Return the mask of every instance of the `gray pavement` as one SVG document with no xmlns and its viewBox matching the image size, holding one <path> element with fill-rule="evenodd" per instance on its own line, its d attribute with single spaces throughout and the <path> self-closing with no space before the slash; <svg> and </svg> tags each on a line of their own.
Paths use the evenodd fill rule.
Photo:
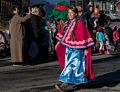
<svg viewBox="0 0 120 92">
<path fill-rule="evenodd" d="M 38 83 L 33 81 L 32 83 L 30 82 L 27 83 L 27 87 L 26 85 L 21 83 L 17 89 L 9 89 L 6 91 L 1 91 L 0 89 L 0 92 L 58 92 L 54 87 L 55 84 L 59 82 L 57 82 L 57 78 L 59 75 L 61 70 L 59 69 L 58 62 L 56 61 L 42 64 L 32 65 L 18 66 L 14 67 L 10 65 L 9 60 L 10 62 L 10 58 L 5 58 L 7 59 L 1 59 L 0 62 L 0 73 L 8 73 L 8 70 L 11 74 L 15 73 L 16 70 L 17 72 L 18 73 L 25 72 L 25 74 L 31 72 L 31 73 L 35 71 L 39 71 L 40 75 L 36 76 L 36 80 L 38 80 Z M 120 68 L 117 66 L 120 65 L 119 58 L 118 58 L 118 54 L 114 53 L 113 55 L 103 55 L 93 54 L 92 58 L 94 67 L 95 69 L 99 69 L 95 71 L 95 72 L 97 79 L 86 85 L 78 85 L 73 89 L 69 88 L 71 89 L 67 92 L 120 92 Z M 117 61 L 116 63 L 112 62 L 109 63 L 108 60 L 113 60 Z M 48 76 L 48 78 L 52 78 L 51 79 L 47 79 L 47 76 L 47 75 L 51 73 L 52 74 Z M 40 77 L 42 74 L 46 74 L 44 76 Z M 1 79 L 3 78 L 6 76 L 1 76 Z M 111 71 L 109 70 L 111 67 L 111 70 L 115 70 L 110 72 Z M 27 81 L 24 78 L 22 81 L 24 80 Z M 105 68 L 105 67 L 109 67 L 109 68 Z M 54 71 L 58 71 L 56 72 L 54 73 Z M 0 81 L 1 83 L 2 81 L 0 79 Z M 100 63 L 101 65 L 97 64 Z M 27 77 L 26 75 L 23 76 Z M 55 74 L 56 73 L 56 75 L 52 75 Z M 21 85 L 22 87 L 22 88 L 20 87 Z M 117 57 L 118 59 L 116 60 Z M 12 78 L 11 75 L 10 77 Z M 16 79 L 18 78 L 17 76 Z M 29 79 L 32 80 L 34 79 Z M 9 87 L 11 86 L 10 84 Z M 28 77 L 30 77 L 29 75 Z M 32 84 L 29 84 L 30 83 Z"/>
<path fill-rule="evenodd" d="M 109 55 L 105 54 L 104 55 L 100 55 L 97 53 L 92 55 L 92 59 L 95 63 L 95 61 L 99 61 L 103 59 L 109 59 L 114 57 L 115 55 L 120 54 L 120 53 L 114 53 Z M 5 57 L 7 58 L 1 58 L 0 61 L 0 67 L 8 66 L 11 65 L 10 59 L 11 61 L 10 57 Z M 40 64 L 40 67 L 49 65 L 53 64 L 51 65 L 57 65 L 59 63 L 52 61 L 51 61 L 47 63 Z M 37 65 L 37 64 L 36 63 L 36 65 Z"/>
</svg>

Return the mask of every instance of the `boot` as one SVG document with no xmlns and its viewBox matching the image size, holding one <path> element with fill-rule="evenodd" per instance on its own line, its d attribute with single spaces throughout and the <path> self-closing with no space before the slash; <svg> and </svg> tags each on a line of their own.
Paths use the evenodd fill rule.
<svg viewBox="0 0 120 92">
<path fill-rule="evenodd" d="M 110 51 L 108 50 L 107 49 L 106 54 L 110 54 Z"/>
<path fill-rule="evenodd" d="M 103 55 L 104 53 L 105 55 L 105 51 L 103 50 L 101 50 Z"/>
<path fill-rule="evenodd" d="M 63 83 L 61 84 L 57 84 L 56 83 L 55 88 L 61 92 L 65 92 L 67 90 L 68 84 L 67 83 Z"/>
<path fill-rule="evenodd" d="M 99 54 L 102 55 L 102 50 L 99 50 Z"/>
</svg>

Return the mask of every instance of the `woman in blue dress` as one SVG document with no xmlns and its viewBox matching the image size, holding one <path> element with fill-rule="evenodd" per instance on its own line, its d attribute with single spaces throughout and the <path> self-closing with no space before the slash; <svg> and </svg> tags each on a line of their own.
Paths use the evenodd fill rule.
<svg viewBox="0 0 120 92">
<path fill-rule="evenodd" d="M 69 19 L 60 30 L 57 34 L 56 39 L 62 44 L 66 46 L 65 61 L 65 65 L 63 70 L 60 75 L 59 80 L 62 83 L 58 85 L 55 85 L 55 88 L 61 91 L 66 90 L 68 86 L 68 84 L 79 84 L 88 83 L 88 79 L 93 79 L 95 78 L 91 62 L 91 47 L 94 43 L 92 38 L 87 28 L 83 22 L 78 18 L 78 12 L 77 8 L 73 7 L 69 7 L 68 11 L 68 15 Z"/>
</svg>

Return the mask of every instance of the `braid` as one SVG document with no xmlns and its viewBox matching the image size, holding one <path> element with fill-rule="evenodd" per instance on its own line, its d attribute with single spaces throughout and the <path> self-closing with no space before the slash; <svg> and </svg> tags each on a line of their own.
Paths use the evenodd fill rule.
<svg viewBox="0 0 120 92">
<path fill-rule="evenodd" d="M 68 26 L 69 26 L 70 22 L 70 20 L 68 20 L 65 24 L 65 26 L 64 26 L 62 35 L 64 35 L 66 31 Z"/>
<path fill-rule="evenodd" d="M 78 18 L 75 19 L 75 24 L 73 29 L 71 33 L 71 38 L 74 40 L 76 40 L 75 33 L 75 31 L 78 25 Z M 68 25 L 69 27 L 70 20 L 68 20 L 65 26 L 64 26 L 62 35 L 64 35 L 66 30 L 67 30 Z"/>
<path fill-rule="evenodd" d="M 75 31 L 78 25 L 78 19 L 76 17 L 75 21 L 75 25 L 71 33 L 71 36 L 73 40 L 76 40 L 75 33 Z"/>
</svg>

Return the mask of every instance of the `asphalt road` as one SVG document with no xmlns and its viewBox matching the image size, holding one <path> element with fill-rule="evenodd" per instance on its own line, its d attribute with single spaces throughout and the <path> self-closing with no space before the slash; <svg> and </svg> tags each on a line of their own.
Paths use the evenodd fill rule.
<svg viewBox="0 0 120 92">
<path fill-rule="evenodd" d="M 58 81 L 57 80 L 61 71 L 57 63 L 59 63 L 56 61 L 51 63 L 45 64 L 34 65 L 18 66 L 8 66 L 0 67 L 0 92 L 59 92 L 54 88 L 54 84 L 58 83 Z M 93 65 L 96 77 L 96 80 L 92 81 L 91 83 L 87 85 L 83 85 L 81 90 L 81 86 L 75 86 L 77 87 L 77 91 L 76 88 L 73 90 L 70 89 L 68 92 L 120 92 L 120 66 L 119 68 L 120 62 L 120 57 L 116 56 L 118 57 L 114 57 L 101 60 L 94 60 L 94 64 Z M 102 59 L 105 56 L 101 56 Z M 109 91 L 106 91 L 107 90 Z"/>
</svg>

